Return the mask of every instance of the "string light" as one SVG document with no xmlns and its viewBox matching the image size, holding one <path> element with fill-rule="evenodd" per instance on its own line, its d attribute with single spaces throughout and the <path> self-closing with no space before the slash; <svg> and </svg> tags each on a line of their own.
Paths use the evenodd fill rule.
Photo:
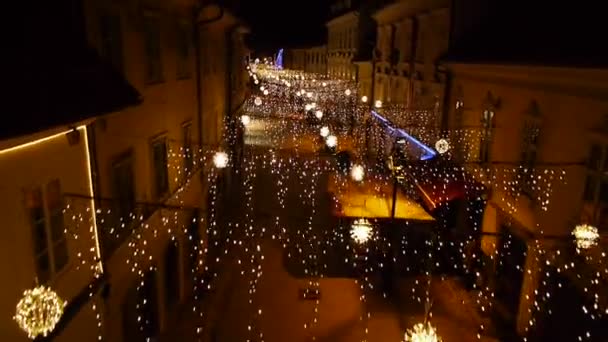
<svg viewBox="0 0 608 342">
<path fill-rule="evenodd" d="M 576 226 L 572 233 L 575 239 L 576 244 L 578 249 L 588 249 L 596 244 L 599 237 L 598 229 L 592 226 L 584 224 Z"/>
<path fill-rule="evenodd" d="M 407 331 L 405 335 L 405 342 L 441 342 L 442 340 L 437 334 L 435 328 L 429 323 L 419 323 L 414 325 L 413 329 Z"/>
<path fill-rule="evenodd" d="M 38 286 L 38 287 L 24 291 L 22 299 L 18 303 L 16 307 L 16 312 L 14 318 L 22 330 L 26 332 L 29 338 L 33 339 L 39 336 L 46 336 L 53 331 L 56 325 L 62 317 L 64 308 L 67 303 L 60 298 L 54 291 L 44 286 Z"/>
<path fill-rule="evenodd" d="M 353 165 L 353 166 L 351 169 L 351 178 L 356 181 L 359 182 L 363 180 L 365 173 L 364 167 L 361 165 Z"/>
</svg>

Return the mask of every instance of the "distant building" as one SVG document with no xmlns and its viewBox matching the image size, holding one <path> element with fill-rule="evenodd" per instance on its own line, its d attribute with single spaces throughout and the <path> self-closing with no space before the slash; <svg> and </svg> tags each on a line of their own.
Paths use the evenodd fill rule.
<svg viewBox="0 0 608 342">
<path fill-rule="evenodd" d="M 371 17 L 371 13 L 373 6 L 377 6 L 379 2 L 369 1 L 340 0 L 333 3 L 331 7 L 331 13 L 332 17 L 326 24 L 328 32 L 327 45 L 327 70 L 330 77 L 355 81 L 357 80 L 357 67 L 353 62 L 357 60 L 368 60 L 373 48 L 374 42 L 374 32 L 375 28 L 374 23 Z"/>
<path fill-rule="evenodd" d="M 290 48 L 284 50 L 284 66 L 286 69 L 299 70 L 305 71 L 307 62 L 307 49 L 303 48 Z"/>
<path fill-rule="evenodd" d="M 380 100 L 384 103 L 402 105 L 419 109 L 430 109 L 435 107 L 436 103 L 442 103 L 446 84 L 446 72 L 440 68 L 439 60 L 446 53 L 448 46 L 450 23 L 450 15 L 449 0 L 435 0 L 422 3 L 405 1 L 398 1 L 375 12 L 373 16 L 377 23 L 377 29 L 375 75 L 375 89 L 374 100 Z"/>
<path fill-rule="evenodd" d="M 308 72 L 317 74 L 326 75 L 327 71 L 327 49 L 326 45 L 321 45 L 306 49 L 306 63 L 305 70 Z"/>
</svg>

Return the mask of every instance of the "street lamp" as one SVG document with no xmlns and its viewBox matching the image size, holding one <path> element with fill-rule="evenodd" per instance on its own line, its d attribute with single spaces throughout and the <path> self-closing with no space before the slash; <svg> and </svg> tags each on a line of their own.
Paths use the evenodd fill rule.
<svg viewBox="0 0 608 342">
<path fill-rule="evenodd" d="M 333 135 L 330 135 L 326 137 L 326 145 L 331 149 L 335 148 L 337 145 L 337 137 Z"/>
<path fill-rule="evenodd" d="M 351 170 L 351 177 L 354 181 L 359 182 L 360 182 L 363 180 L 365 173 L 363 166 L 359 165 L 354 165 Z"/>
<path fill-rule="evenodd" d="M 345 91 L 345 95 L 348 96 L 352 95 L 351 94 L 351 90 L 350 89 L 346 89 Z"/>
<path fill-rule="evenodd" d="M 365 96 L 362 96 L 361 100 L 363 103 L 367 103 L 368 99 L 368 97 L 364 95 Z"/>
<path fill-rule="evenodd" d="M 369 241 L 373 234 L 372 226 L 368 220 L 364 218 L 362 218 L 354 221 L 351 226 L 350 235 L 353 240 L 354 241 L 359 244 L 364 244 Z"/>
<path fill-rule="evenodd" d="M 266 88 L 263 92 L 264 95 L 268 95 L 269 93 L 269 92 Z"/>
<path fill-rule="evenodd" d="M 323 126 L 320 130 L 320 135 L 324 138 L 326 138 L 329 134 L 329 128 L 327 126 Z"/>
<path fill-rule="evenodd" d="M 213 162 L 216 168 L 221 169 L 227 167 L 228 163 L 228 156 L 225 152 L 219 151 L 215 153 L 213 158 Z"/>
<path fill-rule="evenodd" d="M 241 121 L 244 126 L 250 125 L 249 124 L 251 121 L 251 119 L 249 115 L 242 115 L 241 117 Z"/>
<path fill-rule="evenodd" d="M 376 100 L 375 103 L 375 107 L 377 108 L 381 108 L 382 106 L 382 101 L 380 100 Z"/>
</svg>

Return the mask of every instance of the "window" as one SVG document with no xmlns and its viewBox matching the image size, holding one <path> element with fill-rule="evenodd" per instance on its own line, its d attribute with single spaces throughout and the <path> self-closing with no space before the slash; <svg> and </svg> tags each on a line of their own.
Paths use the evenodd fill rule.
<svg viewBox="0 0 608 342">
<path fill-rule="evenodd" d="M 538 122 L 531 120 L 526 120 L 523 129 L 523 139 L 521 163 L 519 171 L 521 191 L 525 194 L 532 198 L 533 192 L 534 172 L 538 151 L 540 128 Z"/>
<path fill-rule="evenodd" d="M 166 138 L 163 137 L 155 140 L 152 144 L 152 153 L 154 184 L 154 188 L 153 190 L 154 194 L 157 198 L 161 198 L 168 193 L 169 187 L 168 171 L 167 158 L 167 149 Z"/>
<path fill-rule="evenodd" d="M 117 221 L 128 223 L 132 221 L 132 215 L 134 212 L 136 205 L 134 176 L 133 167 L 133 157 L 132 152 L 128 152 L 112 165 L 112 172 L 113 194 L 116 199 L 114 205 L 117 216 Z"/>
<path fill-rule="evenodd" d="M 69 259 L 64 225 L 63 212 L 63 200 L 59 180 L 53 180 L 46 186 L 44 194 L 42 188 L 38 187 L 25 191 L 25 200 L 26 206 L 32 227 L 32 232 L 34 252 L 37 276 L 39 282 L 43 284 L 49 280 L 66 266 Z"/>
<path fill-rule="evenodd" d="M 106 13 L 100 17 L 101 50 L 101 54 L 106 60 L 110 62 L 115 69 L 121 72 L 123 71 L 123 57 L 122 34 L 120 16 Z"/>
<path fill-rule="evenodd" d="M 146 64 L 146 83 L 156 83 L 163 82 L 161 53 L 160 30 L 160 25 L 158 17 L 149 16 L 145 16 L 143 25 L 144 29 L 144 33 Z"/>
<path fill-rule="evenodd" d="M 193 160 L 192 137 L 192 122 L 187 122 L 189 123 L 184 124 L 182 130 L 183 138 L 183 142 L 184 164 L 185 174 L 189 174 L 192 170 L 193 166 Z"/>
<path fill-rule="evenodd" d="M 587 172 L 583 200 L 582 222 L 594 225 L 599 229 L 604 230 L 608 225 L 608 144 L 594 143 L 590 149 L 587 165 Z"/>
<path fill-rule="evenodd" d="M 479 160 L 485 163 L 489 162 L 490 157 L 490 153 L 494 124 L 494 116 L 495 114 L 493 109 L 485 109 L 482 114 L 481 124 L 482 128 L 480 145 L 479 154 Z"/>
<path fill-rule="evenodd" d="M 177 35 L 176 39 L 177 45 L 177 79 L 186 79 L 191 77 L 190 60 L 190 33 L 187 24 L 179 24 L 177 30 Z"/>
</svg>

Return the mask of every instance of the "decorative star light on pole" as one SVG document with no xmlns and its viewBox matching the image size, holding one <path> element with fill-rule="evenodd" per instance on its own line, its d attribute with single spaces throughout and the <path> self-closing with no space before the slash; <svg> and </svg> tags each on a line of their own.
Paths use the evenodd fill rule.
<svg viewBox="0 0 608 342">
<path fill-rule="evenodd" d="M 427 322 L 428 323 L 419 323 L 414 325 L 413 329 L 408 329 L 405 335 L 405 342 L 441 342 L 442 340 L 437 334 L 435 328 L 431 324 Z"/>
<path fill-rule="evenodd" d="M 572 233 L 575 239 L 576 244 L 578 249 L 587 249 L 595 245 L 599 237 L 598 229 L 593 226 L 585 224 L 581 224 L 576 226 Z"/>
<path fill-rule="evenodd" d="M 333 135 L 328 135 L 326 139 L 326 145 L 330 148 L 335 148 L 337 145 L 337 137 Z"/>
<path fill-rule="evenodd" d="M 371 223 L 365 218 L 361 218 L 354 221 L 351 226 L 350 235 L 353 240 L 354 241 L 359 244 L 363 244 L 367 242 L 372 236 L 373 231 Z"/>
<path fill-rule="evenodd" d="M 443 154 L 447 152 L 450 148 L 450 146 L 447 140 L 442 138 L 443 139 L 439 139 L 435 144 L 435 149 L 441 154 Z"/>
</svg>

